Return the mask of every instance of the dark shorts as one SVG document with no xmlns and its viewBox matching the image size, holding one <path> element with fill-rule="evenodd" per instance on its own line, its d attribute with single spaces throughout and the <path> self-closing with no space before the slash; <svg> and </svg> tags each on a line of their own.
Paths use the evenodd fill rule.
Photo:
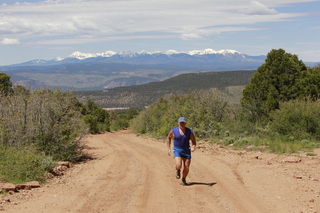
<svg viewBox="0 0 320 213">
<path fill-rule="evenodd" d="M 191 159 L 191 151 L 189 147 L 187 148 L 178 148 L 174 147 L 173 150 L 174 157 L 180 157 L 188 159 Z"/>
</svg>

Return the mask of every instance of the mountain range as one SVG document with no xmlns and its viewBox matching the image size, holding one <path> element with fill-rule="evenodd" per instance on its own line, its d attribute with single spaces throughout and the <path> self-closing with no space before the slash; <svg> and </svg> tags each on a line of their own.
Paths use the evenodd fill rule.
<svg viewBox="0 0 320 213">
<path fill-rule="evenodd" d="M 224 50 L 216 51 L 212 49 L 206 49 L 204 50 L 196 50 L 184 52 L 180 52 L 173 50 L 169 50 L 165 52 L 149 52 L 145 51 L 135 52 L 127 51 L 119 52 L 107 51 L 103 53 L 87 53 L 75 52 L 65 58 L 57 58 L 50 60 L 45 60 L 37 59 L 19 64 L 0 67 L 0 72 L 3 72 L 11 76 L 11 81 L 16 84 L 33 87 L 37 86 L 56 87 L 75 90 L 94 90 L 107 89 L 121 86 L 125 86 L 145 84 L 149 82 L 160 81 L 185 73 L 244 70 L 255 70 L 264 63 L 266 56 L 252 56 L 233 50 Z"/>
<path fill-rule="evenodd" d="M 172 64 L 181 65 L 181 63 L 187 62 L 188 66 L 192 66 L 203 65 L 212 66 L 213 64 L 222 63 L 226 61 L 230 61 L 240 63 L 259 63 L 266 58 L 263 56 L 250 56 L 234 50 L 224 50 L 216 51 L 212 49 L 205 49 L 203 50 L 196 50 L 183 52 L 179 52 L 174 50 L 169 50 L 165 52 L 156 51 L 154 52 L 148 52 L 143 50 L 139 52 L 123 51 L 121 52 L 107 51 L 103 53 L 82 53 L 78 51 L 75 52 L 65 58 L 58 57 L 51 60 L 36 59 L 19 64 L 10 65 L 5 67 L 10 70 L 13 69 L 23 69 L 26 67 L 31 67 L 56 66 L 68 64 L 85 63 L 98 63 L 96 62 L 107 63 L 113 62 L 122 63 L 149 64 Z M 0 68 L 4 70 L 4 67 Z"/>
</svg>

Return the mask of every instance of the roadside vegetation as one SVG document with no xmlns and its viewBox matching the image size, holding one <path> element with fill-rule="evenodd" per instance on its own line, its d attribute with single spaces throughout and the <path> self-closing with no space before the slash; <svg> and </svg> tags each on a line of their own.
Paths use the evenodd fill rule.
<svg viewBox="0 0 320 213">
<path fill-rule="evenodd" d="M 177 125 L 177 118 L 183 116 L 187 118 L 188 126 L 193 129 L 198 138 L 207 140 L 224 145 L 230 145 L 236 148 L 245 148 L 249 150 L 257 150 L 278 153 L 293 153 L 303 150 L 311 153 L 314 148 L 320 147 L 320 102 L 319 98 L 320 90 L 320 66 L 309 68 L 296 56 L 279 49 L 270 51 L 265 62 L 252 77 L 250 82 L 244 89 L 240 103 L 236 104 L 229 103 L 223 93 L 217 90 L 197 90 L 184 95 L 174 95 L 160 99 L 141 112 L 138 116 L 131 121 L 130 128 L 138 134 L 147 134 L 159 138 L 164 138 L 171 129 Z"/>
<path fill-rule="evenodd" d="M 48 89 L 36 89 L 31 91 L 21 86 L 13 87 L 8 75 L 0 73 L 0 178 L 9 182 L 24 182 L 32 180 L 44 181 L 44 174 L 56 166 L 56 161 L 65 161 L 78 162 L 84 158 L 82 151 L 83 147 L 82 141 L 87 133 L 97 133 L 110 130 L 109 118 L 109 114 L 90 99 L 84 104 L 80 103 L 71 92 L 62 92 L 58 89 L 53 91 Z"/>
<path fill-rule="evenodd" d="M 117 110 L 111 111 L 109 112 L 110 116 L 110 127 L 111 131 L 116 131 L 129 128 L 130 124 L 130 120 L 137 116 L 139 113 L 140 112 L 136 109 L 132 107 L 131 107 L 127 110 Z"/>
</svg>

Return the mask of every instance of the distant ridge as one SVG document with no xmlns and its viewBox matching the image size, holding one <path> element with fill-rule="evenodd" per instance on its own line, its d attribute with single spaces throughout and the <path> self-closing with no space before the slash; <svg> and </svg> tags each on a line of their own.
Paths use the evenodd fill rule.
<svg viewBox="0 0 320 213">
<path fill-rule="evenodd" d="M 111 89 L 95 91 L 82 91 L 74 92 L 78 99 L 84 102 L 89 98 L 92 99 L 101 106 L 105 108 L 121 108 L 132 107 L 141 109 L 155 102 L 160 98 L 170 95 L 179 94 L 185 94 L 191 91 L 200 90 L 218 89 L 225 93 L 229 101 L 233 103 L 238 103 L 242 95 L 242 90 L 250 81 L 256 70 L 251 70 L 247 71 L 233 71 L 215 72 L 195 73 L 183 74 L 158 82 L 151 82 L 147 84 L 122 87 L 118 87 Z"/>
</svg>

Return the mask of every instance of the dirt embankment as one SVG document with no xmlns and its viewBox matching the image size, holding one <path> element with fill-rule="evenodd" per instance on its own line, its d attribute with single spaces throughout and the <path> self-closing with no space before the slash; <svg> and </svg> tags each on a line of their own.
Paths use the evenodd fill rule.
<svg viewBox="0 0 320 213">
<path fill-rule="evenodd" d="M 320 150 L 316 150 L 318 156 L 280 156 L 272 154 L 240 151 L 234 151 L 227 148 L 200 143 L 193 156 L 190 173 L 187 179 L 189 186 L 181 186 L 180 181 L 175 178 L 174 159 L 166 154 L 167 148 L 163 141 L 139 137 L 127 131 L 116 132 L 90 136 L 87 143 L 89 147 L 87 151 L 94 159 L 74 166 L 65 175 L 54 179 L 37 189 L 21 191 L 12 195 L 8 194 L 0 196 L 0 209 L 5 212 L 46 213 L 69 212 L 92 212 L 97 213 L 108 212 L 193 212 L 238 213 L 269 213 L 273 212 L 282 213 L 320 212 Z"/>
</svg>

